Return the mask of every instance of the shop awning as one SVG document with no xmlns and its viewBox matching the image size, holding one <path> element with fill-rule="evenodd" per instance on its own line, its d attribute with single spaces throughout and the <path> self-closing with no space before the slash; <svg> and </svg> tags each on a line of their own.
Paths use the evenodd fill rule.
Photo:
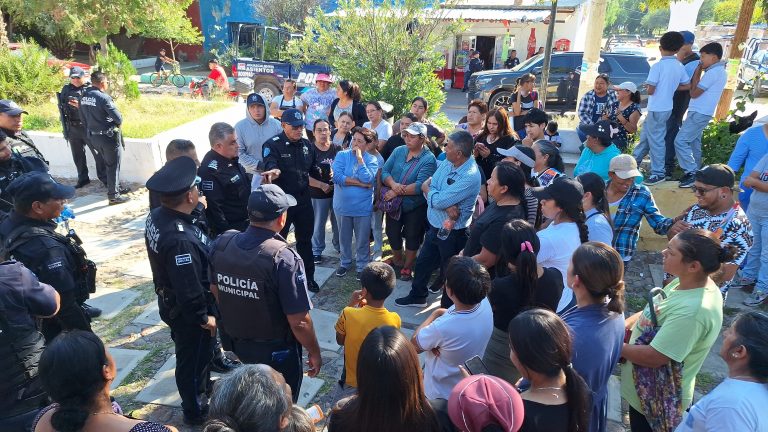
<svg viewBox="0 0 768 432">
<path fill-rule="evenodd" d="M 501 22 L 505 21 L 514 22 L 543 22 L 549 18 L 550 10 L 533 10 L 517 9 L 513 10 L 507 9 L 490 9 L 484 8 L 480 9 L 468 8 L 447 8 L 442 10 L 446 19 L 457 19 L 461 18 L 467 22 Z"/>
</svg>

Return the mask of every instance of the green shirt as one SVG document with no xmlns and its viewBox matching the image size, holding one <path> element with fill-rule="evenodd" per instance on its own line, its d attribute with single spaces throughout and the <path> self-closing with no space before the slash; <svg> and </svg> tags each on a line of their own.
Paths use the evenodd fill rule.
<svg viewBox="0 0 768 432">
<path fill-rule="evenodd" d="M 723 318 L 723 298 L 717 287 L 677 290 L 680 279 L 676 278 L 664 288 L 668 298 L 663 300 L 658 295 L 653 299 L 660 328 L 650 345 L 659 352 L 675 361 L 683 363 L 683 374 L 682 409 L 687 409 L 692 402 L 696 376 L 716 339 L 721 329 Z M 621 386 L 621 394 L 634 409 L 643 412 L 634 383 L 632 363 L 628 361 L 622 365 Z M 637 337 L 652 326 L 647 305 L 632 330 L 629 344 L 634 344 Z"/>
</svg>

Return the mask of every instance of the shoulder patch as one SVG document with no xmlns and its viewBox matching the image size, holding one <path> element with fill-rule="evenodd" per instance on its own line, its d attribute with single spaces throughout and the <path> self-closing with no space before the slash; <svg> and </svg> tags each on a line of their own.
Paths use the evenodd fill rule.
<svg viewBox="0 0 768 432">
<path fill-rule="evenodd" d="M 264 147 L 263 150 L 263 157 L 268 157 L 271 151 L 269 147 Z"/>
<path fill-rule="evenodd" d="M 176 255 L 175 258 L 176 266 L 188 265 L 192 263 L 192 261 L 191 254 L 187 253 L 188 254 Z"/>
<path fill-rule="evenodd" d="M 279 135 L 276 136 L 271 139 L 273 141 L 278 142 L 280 138 Z"/>
<path fill-rule="evenodd" d="M 201 182 L 201 189 L 204 191 L 211 191 L 215 188 L 214 187 L 213 181 L 209 180 L 206 180 Z"/>
<path fill-rule="evenodd" d="M 61 260 L 58 261 L 49 263 L 47 265 L 48 270 L 52 270 L 63 267 L 63 264 Z"/>
<path fill-rule="evenodd" d="M 215 170 L 219 169 L 218 168 L 218 164 L 217 160 L 213 160 L 208 164 L 208 168 Z"/>
</svg>

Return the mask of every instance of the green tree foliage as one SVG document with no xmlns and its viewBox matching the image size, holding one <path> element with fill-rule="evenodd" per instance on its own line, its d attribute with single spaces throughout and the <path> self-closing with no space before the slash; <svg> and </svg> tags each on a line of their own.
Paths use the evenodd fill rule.
<svg viewBox="0 0 768 432">
<path fill-rule="evenodd" d="M 607 5 L 605 25 L 605 35 L 620 33 L 626 33 L 633 34 L 641 31 L 641 21 L 647 12 L 646 7 L 642 0 L 609 0 Z"/>
<path fill-rule="evenodd" d="M 7 46 L 0 47 L 0 94 L 3 98 L 13 100 L 20 104 L 37 103 L 47 100 L 55 95 L 56 91 L 60 89 L 65 80 L 58 65 L 49 65 L 48 60 L 50 56 L 49 52 L 32 41 L 24 42 L 18 50 L 11 51 Z"/>
<path fill-rule="evenodd" d="M 396 116 L 408 111 L 412 97 L 421 95 L 428 100 L 431 112 L 436 112 L 445 100 L 445 96 L 441 89 L 443 84 L 433 72 L 444 66 L 443 49 L 440 45 L 463 27 L 463 22 L 442 21 L 443 14 L 439 2 L 432 0 L 386 0 L 377 7 L 373 0 L 341 0 L 334 16 L 327 16 L 318 8 L 305 21 L 304 38 L 292 40 L 287 49 L 296 63 L 319 63 L 331 65 L 335 76 L 351 80 L 359 84 L 364 100 L 383 100 L 393 105 Z"/>
<path fill-rule="evenodd" d="M 668 25 L 670 17 L 670 13 L 669 9 L 656 9 L 648 12 L 641 20 L 641 28 L 649 33 L 655 33 L 666 29 Z"/>
<path fill-rule="evenodd" d="M 268 24 L 279 26 L 280 25 L 287 25 L 299 28 L 303 26 L 305 18 L 317 7 L 321 4 L 321 0 L 282 0 L 278 1 L 270 0 L 253 0 L 252 5 L 257 14 L 254 18 L 261 19 L 265 19 Z"/>
<path fill-rule="evenodd" d="M 97 55 L 95 69 L 105 73 L 109 79 L 110 84 L 109 91 L 110 95 L 116 99 L 121 97 L 125 97 L 129 99 L 135 99 L 139 97 L 138 85 L 135 81 L 131 80 L 131 76 L 137 73 L 127 56 L 113 45 L 110 42 L 107 50 L 101 50 Z"/>
<path fill-rule="evenodd" d="M 738 21 L 742 0 L 722 0 L 715 4 L 713 10 L 713 21 L 720 23 L 735 23 Z M 760 4 L 757 4 L 753 12 L 752 21 L 753 24 L 763 22 L 765 21 L 762 8 Z"/>
<path fill-rule="evenodd" d="M 142 36 L 163 40 L 168 43 L 171 51 L 171 56 L 175 61 L 175 50 L 180 43 L 189 44 L 198 44 L 202 42 L 202 36 L 200 32 L 192 23 L 186 14 L 186 10 L 191 4 L 193 0 L 184 0 L 179 2 L 159 3 L 162 12 L 158 18 L 151 20 L 146 23 L 141 31 Z"/>
</svg>

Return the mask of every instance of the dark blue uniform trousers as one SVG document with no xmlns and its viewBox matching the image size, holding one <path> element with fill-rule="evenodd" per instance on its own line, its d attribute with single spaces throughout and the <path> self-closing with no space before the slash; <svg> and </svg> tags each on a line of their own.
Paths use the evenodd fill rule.
<svg viewBox="0 0 768 432">
<path fill-rule="evenodd" d="M 451 257 L 459 253 L 464 247 L 468 238 L 468 234 L 466 229 L 451 231 L 450 235 L 444 240 L 440 240 L 437 236 L 438 229 L 434 227 L 430 226 L 426 234 L 424 242 L 414 265 L 415 271 L 414 277 L 410 294 L 413 298 L 422 299 L 426 299 L 428 296 L 427 286 L 434 270 L 440 269 L 441 274 L 445 275 L 445 269 Z M 445 294 L 442 296 L 448 300 Z"/>
<path fill-rule="evenodd" d="M 233 351 L 244 364 L 265 364 L 270 366 L 282 374 L 287 383 L 291 387 L 294 404 L 298 399 L 303 378 L 302 357 L 302 347 L 297 341 L 260 341 L 237 339 L 232 338 L 232 342 Z"/>
<path fill-rule="evenodd" d="M 182 318 L 170 321 L 171 336 L 175 344 L 176 362 L 175 377 L 178 390 L 181 398 L 184 415 L 190 418 L 198 417 L 202 415 L 203 404 L 201 402 L 202 396 L 209 391 L 208 387 L 210 375 L 209 364 L 213 356 L 214 338 L 212 338 L 209 330 L 204 329 L 198 325 L 186 323 Z"/>
<path fill-rule="evenodd" d="M 117 133 L 111 137 L 104 135 L 90 135 L 89 139 L 94 148 L 102 157 L 106 171 L 106 184 L 108 197 L 112 198 L 119 195 L 119 178 L 120 164 L 123 151 L 118 134 Z"/>
<path fill-rule="evenodd" d="M 107 183 L 106 168 L 104 161 L 100 153 L 96 151 L 92 145 L 88 141 L 86 136 L 87 132 L 83 127 L 70 126 L 68 130 L 68 140 L 73 160 L 77 170 L 79 183 L 89 180 L 89 174 L 86 157 L 85 148 L 88 147 L 92 154 L 96 165 L 97 176 L 100 181 L 105 184 Z"/>
</svg>

